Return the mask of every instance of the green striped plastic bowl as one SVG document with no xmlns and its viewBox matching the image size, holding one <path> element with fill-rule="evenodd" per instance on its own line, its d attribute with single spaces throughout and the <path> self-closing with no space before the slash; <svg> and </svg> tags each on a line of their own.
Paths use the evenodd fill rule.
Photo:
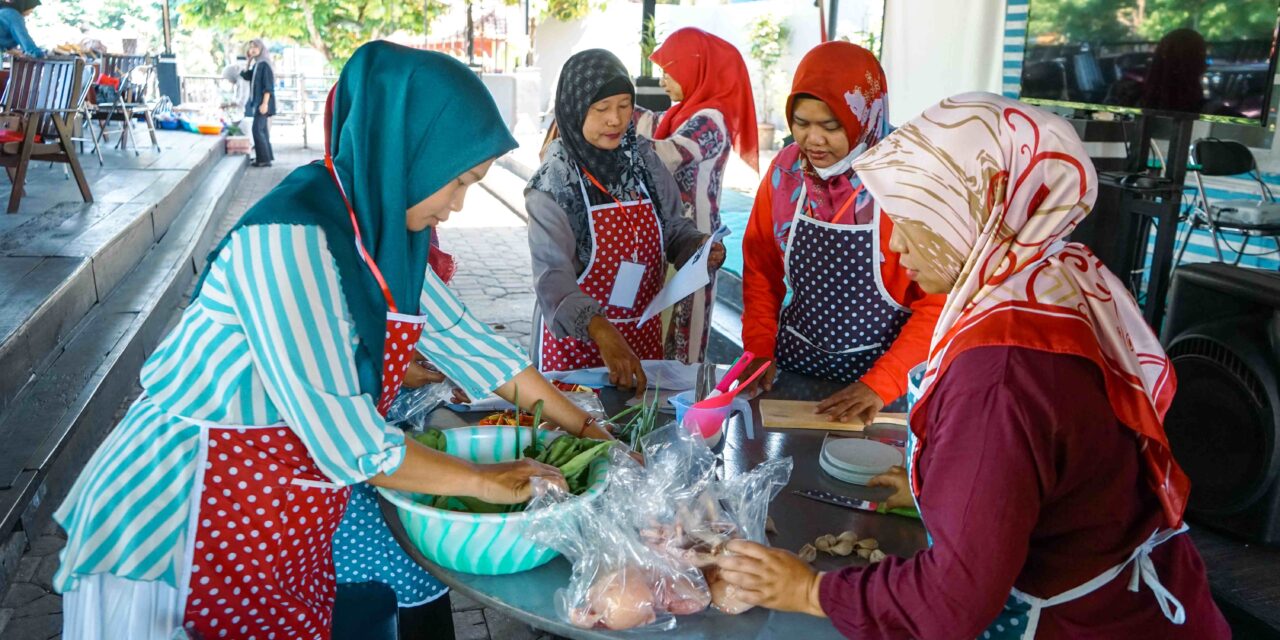
<svg viewBox="0 0 1280 640">
<path fill-rule="evenodd" d="M 521 512 L 506 514 L 473 514 L 437 509 L 420 503 L 432 497 L 383 488 L 378 489 L 396 508 L 407 535 L 427 559 L 449 570 L 479 575 L 505 575 L 533 569 L 553 559 L 558 554 L 551 549 L 532 543 L 523 533 L 533 518 L 571 518 L 602 494 L 607 483 L 608 463 L 599 458 L 591 467 L 589 490 L 576 499 L 542 511 L 535 516 Z M 473 462 L 488 463 L 515 459 L 517 437 L 521 451 L 530 444 L 530 429 L 507 426 L 479 426 L 445 430 L 447 452 Z M 546 445 L 562 433 L 539 430 L 538 435 L 540 445 Z"/>
</svg>

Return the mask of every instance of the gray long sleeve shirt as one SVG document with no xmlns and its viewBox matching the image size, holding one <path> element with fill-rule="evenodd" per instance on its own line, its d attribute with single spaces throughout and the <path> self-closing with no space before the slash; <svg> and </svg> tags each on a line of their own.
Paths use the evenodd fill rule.
<svg viewBox="0 0 1280 640">
<path fill-rule="evenodd" d="M 566 213 L 550 194 L 536 190 L 525 190 L 526 210 L 529 216 L 529 241 L 537 305 L 534 320 L 534 332 L 541 332 L 542 317 L 556 338 L 573 337 L 584 341 L 589 340 L 587 329 L 592 318 L 601 313 L 601 304 L 581 290 L 577 281 L 585 268 L 576 255 L 576 241 Z M 681 214 L 681 200 L 678 185 L 649 144 L 640 144 L 641 156 L 653 178 L 654 204 L 662 222 L 666 259 L 677 266 L 683 264 L 706 239 L 691 220 Z M 534 352 L 538 349 L 535 339 Z"/>
</svg>

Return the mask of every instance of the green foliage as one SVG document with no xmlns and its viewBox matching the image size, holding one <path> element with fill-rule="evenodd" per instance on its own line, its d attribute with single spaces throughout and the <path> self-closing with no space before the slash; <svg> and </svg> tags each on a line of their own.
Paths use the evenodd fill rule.
<svg viewBox="0 0 1280 640">
<path fill-rule="evenodd" d="M 1245 38 L 1268 38 L 1276 20 L 1276 8 L 1273 3 L 1245 0 L 1036 0 L 1029 15 L 1028 34 L 1032 40 L 1108 43 L 1135 41 L 1156 42 L 1173 29 L 1184 28 L 1196 29 L 1209 41 L 1235 40 Z"/>
<path fill-rule="evenodd" d="M 774 16 L 766 14 L 760 17 L 750 25 L 750 55 L 760 67 L 760 75 L 762 102 L 765 120 L 769 120 L 772 116 L 773 106 L 771 98 L 771 88 L 774 76 L 785 53 L 790 36 L 790 30 L 785 23 Z"/>
<path fill-rule="evenodd" d="M 442 0 L 188 0 L 181 7 L 184 17 L 199 26 L 227 32 L 240 39 L 263 37 L 269 40 L 286 40 L 318 49 L 334 66 L 341 66 L 360 45 L 392 34 L 398 31 L 421 32 L 429 22 L 444 11 L 448 3 Z"/>
<path fill-rule="evenodd" d="M 853 33 L 849 41 L 866 49 L 874 54 L 879 59 L 881 42 L 880 33 L 876 31 L 859 31 Z"/>
<path fill-rule="evenodd" d="M 154 14 L 151 7 L 127 0 L 106 0 L 102 5 L 94 22 L 95 26 L 108 29 L 124 29 L 130 21 L 145 22 L 149 21 Z"/>
<path fill-rule="evenodd" d="M 642 62 L 641 73 L 642 76 L 653 76 L 653 62 L 649 59 L 651 54 L 655 51 L 658 45 L 656 33 L 655 16 L 646 16 L 642 30 L 640 45 Z"/>
<path fill-rule="evenodd" d="M 592 0 L 548 0 L 544 12 L 544 16 L 563 22 L 572 22 L 586 17 L 592 8 Z"/>
</svg>

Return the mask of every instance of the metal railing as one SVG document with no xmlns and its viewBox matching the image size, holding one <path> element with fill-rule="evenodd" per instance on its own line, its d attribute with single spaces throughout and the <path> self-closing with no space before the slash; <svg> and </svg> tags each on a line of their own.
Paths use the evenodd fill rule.
<svg viewBox="0 0 1280 640">
<path fill-rule="evenodd" d="M 308 76 L 301 74 L 276 75 L 276 92 L 277 112 L 272 124 L 301 126 L 304 148 L 309 148 L 309 130 L 318 124 L 324 113 L 325 104 L 329 90 L 337 80 L 337 76 Z M 210 75 L 186 75 L 181 78 L 182 104 L 196 103 L 217 106 L 222 109 L 233 108 L 236 104 L 234 98 L 235 92 L 223 77 Z"/>
</svg>

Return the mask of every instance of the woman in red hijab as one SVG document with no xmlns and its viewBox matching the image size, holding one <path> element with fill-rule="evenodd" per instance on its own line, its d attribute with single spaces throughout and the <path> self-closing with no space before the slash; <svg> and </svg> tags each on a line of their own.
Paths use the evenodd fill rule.
<svg viewBox="0 0 1280 640">
<path fill-rule="evenodd" d="M 653 141 L 656 153 L 679 184 L 685 217 L 693 219 L 699 231 L 708 235 L 720 227 L 720 196 L 726 164 L 733 149 L 755 170 L 759 166 L 755 111 L 750 81 L 742 56 L 734 46 L 721 38 L 696 28 L 683 28 L 673 32 L 649 58 L 664 70 L 663 87 L 676 104 L 665 112 L 656 113 L 638 110 L 637 133 Z M 702 361 L 705 357 L 714 297 L 714 279 L 708 287 L 674 306 L 665 344 L 665 358 L 689 363 Z"/>
<path fill-rule="evenodd" d="M 829 42 L 814 48 L 799 63 L 786 108 L 795 142 L 780 151 L 761 182 L 743 241 L 743 343 L 761 362 L 771 360 L 784 370 L 846 383 L 847 387 L 819 404 L 818 410 L 834 420 L 870 422 L 882 407 L 905 394 L 908 369 L 924 361 L 943 297 L 928 295 L 911 280 L 897 253 L 888 247 L 894 223 L 882 214 L 850 165 L 889 132 L 885 72 L 870 51 L 846 42 Z M 762 378 L 765 389 L 772 385 L 772 371 Z M 792 299 L 783 305 L 789 289 Z"/>
</svg>

